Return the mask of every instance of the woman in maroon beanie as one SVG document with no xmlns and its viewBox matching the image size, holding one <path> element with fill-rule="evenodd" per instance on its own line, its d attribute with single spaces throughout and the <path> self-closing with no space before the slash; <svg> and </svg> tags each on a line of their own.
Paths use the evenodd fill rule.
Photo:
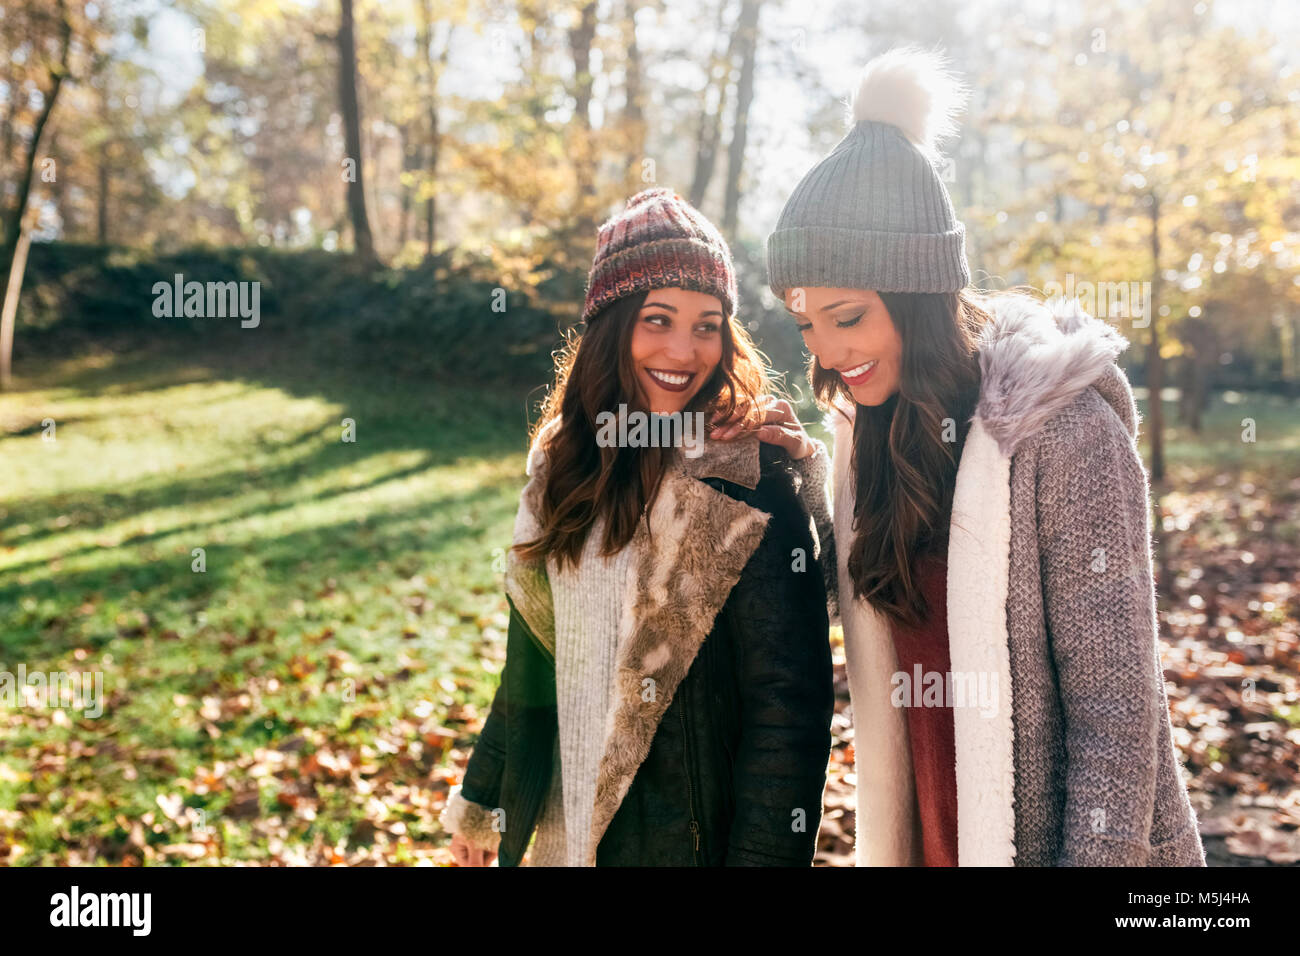
<svg viewBox="0 0 1300 956">
<path fill-rule="evenodd" d="M 829 750 L 833 698 L 826 597 L 815 531 L 799 491 L 823 488 L 828 462 L 825 447 L 782 425 L 788 411 L 766 402 L 768 375 L 742 324 L 735 321 L 736 281 L 728 247 L 714 226 L 673 191 L 650 188 L 601 227 L 583 314 L 587 330 L 558 358 L 555 384 L 534 436 L 506 577 L 510 616 L 506 664 L 493 706 L 459 786 L 441 816 L 461 865 L 520 864 L 539 865 L 811 865 L 815 850 Z M 705 422 L 723 417 L 745 427 L 744 435 L 725 442 L 707 438 Z"/>
</svg>

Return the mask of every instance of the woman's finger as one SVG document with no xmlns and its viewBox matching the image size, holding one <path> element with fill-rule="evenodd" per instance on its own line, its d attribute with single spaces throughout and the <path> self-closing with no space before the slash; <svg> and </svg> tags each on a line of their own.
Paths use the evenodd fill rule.
<svg viewBox="0 0 1300 956">
<path fill-rule="evenodd" d="M 801 427 L 789 427 L 778 425 L 765 425 L 760 428 L 759 433 L 760 440 L 781 447 L 797 460 L 804 458 L 816 451 L 811 439 Z"/>
<path fill-rule="evenodd" d="M 759 428 L 758 433 L 760 441 L 779 446 L 792 454 L 798 445 L 798 438 L 778 425 L 764 425 Z"/>
<path fill-rule="evenodd" d="M 794 408 L 788 400 L 778 399 L 764 408 L 767 422 L 779 421 L 788 422 L 793 424 L 798 422 L 798 417 Z"/>
</svg>

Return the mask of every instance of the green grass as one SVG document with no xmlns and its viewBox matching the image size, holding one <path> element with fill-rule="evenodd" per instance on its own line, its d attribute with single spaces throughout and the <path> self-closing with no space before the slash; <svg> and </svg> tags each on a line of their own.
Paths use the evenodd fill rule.
<svg viewBox="0 0 1300 956">
<path fill-rule="evenodd" d="M 103 671 L 107 707 L 93 720 L 74 709 L 0 707 L 0 842 L 16 862 L 146 862 L 181 858 L 183 844 L 206 846 L 205 860 L 319 860 L 340 845 L 345 859 L 370 851 L 391 859 L 429 857 L 436 828 L 425 791 L 459 729 L 487 706 L 506 620 L 499 571 L 522 484 L 526 429 L 523 394 L 477 394 L 385 377 L 381 369 L 328 369 L 297 363 L 292 352 L 192 355 L 159 350 L 141 354 L 96 353 L 38 367 L 0 405 L 4 485 L 0 508 L 0 671 Z M 317 773 L 312 754 L 349 754 L 350 770 Z M 231 799 L 256 790 L 261 813 L 226 814 Z M 204 812 L 167 814 L 159 796 Z M 191 570 L 195 548 L 205 549 L 206 571 Z M 354 420 L 356 442 L 342 442 L 344 418 Z M 54 441 L 45 440 L 45 419 L 55 421 Z M 286 754 L 260 753 L 290 741 Z"/>
</svg>

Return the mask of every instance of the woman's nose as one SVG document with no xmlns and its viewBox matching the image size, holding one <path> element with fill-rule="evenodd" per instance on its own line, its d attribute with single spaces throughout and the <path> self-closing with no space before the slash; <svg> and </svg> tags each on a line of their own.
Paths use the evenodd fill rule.
<svg viewBox="0 0 1300 956">
<path fill-rule="evenodd" d="M 838 361 L 843 358 L 846 350 L 835 346 L 831 343 L 811 335 L 807 337 L 806 345 L 810 352 L 817 360 L 819 365 L 824 369 L 832 369 L 838 367 Z"/>
<path fill-rule="evenodd" d="M 695 345 L 690 333 L 676 334 L 671 336 L 665 348 L 665 356 L 673 361 L 686 363 L 693 361 L 695 354 Z"/>
</svg>

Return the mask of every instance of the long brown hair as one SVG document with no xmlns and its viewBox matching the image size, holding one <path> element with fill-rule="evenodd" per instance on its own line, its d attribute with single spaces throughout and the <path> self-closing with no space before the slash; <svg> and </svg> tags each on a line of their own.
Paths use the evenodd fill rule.
<svg viewBox="0 0 1300 956">
<path fill-rule="evenodd" d="M 942 554 L 946 545 L 958 462 L 978 400 L 980 373 L 977 346 L 980 331 L 991 319 L 985 295 L 968 288 L 956 293 L 879 293 L 903 345 L 899 391 L 880 406 L 857 406 L 853 430 L 854 534 L 846 559 L 855 594 L 896 623 L 915 626 L 925 619 L 929 610 L 916 573 L 916 559 L 928 554 Z M 825 408 L 854 401 L 839 374 L 820 368 L 814 356 L 808 368 L 815 395 Z"/>
<path fill-rule="evenodd" d="M 533 440 L 557 416 L 561 421 L 545 441 L 547 468 L 538 516 L 541 532 L 535 540 L 514 546 L 522 557 L 531 559 L 554 555 L 561 565 L 577 566 L 589 532 L 599 517 L 606 518 L 601 554 L 611 556 L 629 543 L 642 516 L 654 500 L 673 449 L 657 447 L 601 447 L 596 440 L 596 417 L 603 411 L 615 411 L 620 403 L 644 412 L 629 344 L 647 292 L 621 298 L 591 318 L 584 333 L 571 338 L 556 359 L 556 380 L 533 432 Z M 747 422 L 758 421 L 758 397 L 771 391 L 766 364 L 743 326 L 729 317 L 721 323 L 722 357 L 716 369 L 683 411 L 742 415 Z"/>
</svg>

